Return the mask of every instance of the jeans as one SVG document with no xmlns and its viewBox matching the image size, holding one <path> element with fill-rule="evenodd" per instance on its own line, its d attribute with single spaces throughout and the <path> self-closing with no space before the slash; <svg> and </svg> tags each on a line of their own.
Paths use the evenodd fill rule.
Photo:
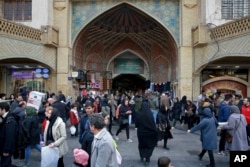
<svg viewBox="0 0 250 167">
<path fill-rule="evenodd" d="M 25 148 L 25 157 L 24 162 L 26 165 L 29 161 L 30 156 L 31 152 L 31 148 L 36 148 L 40 153 L 41 151 L 41 145 L 40 144 L 36 144 L 32 146 L 30 145 Z"/>
<path fill-rule="evenodd" d="M 151 109 L 152 115 L 153 113 L 154 121 L 156 124 L 157 112 L 158 114 L 157 110 Z"/>
</svg>

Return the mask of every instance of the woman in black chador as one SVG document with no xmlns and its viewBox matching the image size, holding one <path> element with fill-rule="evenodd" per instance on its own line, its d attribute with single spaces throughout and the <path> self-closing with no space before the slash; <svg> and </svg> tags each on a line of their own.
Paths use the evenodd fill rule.
<svg viewBox="0 0 250 167">
<path fill-rule="evenodd" d="M 173 137 L 171 131 L 171 127 L 170 122 L 168 116 L 169 109 L 166 109 L 165 105 L 161 105 L 159 112 L 157 116 L 156 124 L 158 133 L 158 141 L 162 141 L 160 140 L 164 139 L 164 143 L 163 148 L 167 149 L 168 150 L 170 149 L 167 146 L 167 141 L 168 139 L 172 139 Z"/>
<path fill-rule="evenodd" d="M 138 147 L 140 155 L 141 161 L 142 163 L 146 159 L 145 165 L 148 166 L 150 161 L 150 158 L 154 149 L 157 144 L 157 132 L 156 125 L 154 121 L 153 115 L 150 109 L 147 101 L 143 101 L 142 104 L 142 106 L 137 115 L 136 123 L 138 140 Z"/>
</svg>

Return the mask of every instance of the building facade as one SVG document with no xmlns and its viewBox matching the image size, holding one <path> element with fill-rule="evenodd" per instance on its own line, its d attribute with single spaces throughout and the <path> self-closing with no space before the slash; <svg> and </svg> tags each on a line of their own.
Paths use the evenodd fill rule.
<svg viewBox="0 0 250 167">
<path fill-rule="evenodd" d="M 0 0 L 0 33 L 1 47 L 0 52 L 1 82 L 0 88 L 2 92 L 12 93 L 17 92 L 22 88 L 43 91 L 55 92 L 61 89 L 66 95 L 77 96 L 81 88 L 91 88 L 97 90 L 107 90 L 124 88 L 126 90 L 132 90 L 145 89 L 145 83 L 150 82 L 156 91 L 164 86 L 162 90 L 169 90 L 179 97 L 185 95 L 190 99 L 195 100 L 203 88 L 209 94 L 216 91 L 237 93 L 246 96 L 250 94 L 249 83 L 249 69 L 250 53 L 249 48 L 250 38 L 249 21 L 250 5 L 248 0 L 237 1 L 219 0 L 154 0 L 150 1 L 136 0 L 38 0 L 23 0 L 17 3 L 13 0 Z"/>
</svg>

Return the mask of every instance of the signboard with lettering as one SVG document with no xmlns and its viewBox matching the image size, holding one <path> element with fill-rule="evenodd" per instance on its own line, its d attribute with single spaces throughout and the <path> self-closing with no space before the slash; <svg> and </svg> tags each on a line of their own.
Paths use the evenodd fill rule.
<svg viewBox="0 0 250 167">
<path fill-rule="evenodd" d="M 115 68 L 114 73 L 119 74 L 119 73 L 134 74 L 143 74 L 144 72 L 144 62 L 140 59 L 136 59 L 122 58 L 118 58 L 114 60 L 114 64 Z"/>
</svg>

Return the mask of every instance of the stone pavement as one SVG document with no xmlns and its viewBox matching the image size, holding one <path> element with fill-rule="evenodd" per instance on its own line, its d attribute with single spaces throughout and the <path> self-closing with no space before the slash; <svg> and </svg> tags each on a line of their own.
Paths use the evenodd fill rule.
<svg viewBox="0 0 250 167">
<path fill-rule="evenodd" d="M 155 149 L 151 158 L 150 167 L 157 167 L 157 161 L 158 157 L 163 156 L 167 156 L 171 158 L 174 167 L 200 167 L 204 166 L 209 163 L 209 158 L 207 152 L 201 161 L 199 161 L 197 156 L 201 150 L 201 146 L 199 132 L 192 134 L 186 132 L 186 126 L 183 127 L 178 124 L 175 129 L 172 130 L 174 138 L 168 141 L 168 146 L 170 150 L 163 149 L 163 141 L 158 142 L 158 146 Z M 140 161 L 136 131 L 133 125 L 131 125 L 130 130 L 131 139 L 133 140 L 133 143 L 128 143 L 126 140 L 125 129 L 119 135 L 120 140 L 117 142 L 119 151 L 123 157 L 123 161 L 121 167 L 142 167 L 144 166 Z M 74 159 L 72 152 L 73 148 L 80 148 L 80 144 L 78 142 L 78 138 L 74 138 L 70 137 L 69 127 L 67 127 L 68 132 L 69 136 L 67 140 L 70 150 L 64 158 L 65 167 L 74 167 L 73 163 Z M 217 167 L 229 167 L 229 156 L 218 155 L 216 150 L 214 154 Z M 39 167 L 41 158 L 40 157 L 40 153 L 34 149 L 32 151 L 30 167 Z M 13 164 L 21 165 L 19 160 L 14 160 Z M 114 126 L 112 131 L 114 134 L 118 126 Z"/>
</svg>

